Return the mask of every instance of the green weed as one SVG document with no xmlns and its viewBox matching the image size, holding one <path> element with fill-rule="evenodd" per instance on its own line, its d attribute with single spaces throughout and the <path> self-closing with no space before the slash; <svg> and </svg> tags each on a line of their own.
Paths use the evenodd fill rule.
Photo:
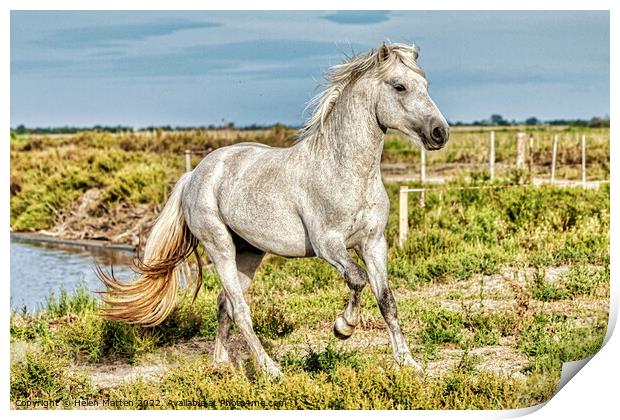
<svg viewBox="0 0 620 420">
<path fill-rule="evenodd" d="M 73 400 L 80 399 L 93 398 L 96 394 L 89 382 L 84 376 L 68 372 L 69 362 L 65 359 L 50 354 L 33 352 L 27 352 L 22 361 L 11 366 L 10 383 L 10 399 L 16 404 L 16 408 L 33 408 L 34 406 L 26 406 L 27 402 L 33 403 L 37 401 L 51 403 L 51 407 L 40 406 L 37 408 L 56 408 L 58 403 L 64 403 L 63 408 L 71 408 Z"/>
</svg>

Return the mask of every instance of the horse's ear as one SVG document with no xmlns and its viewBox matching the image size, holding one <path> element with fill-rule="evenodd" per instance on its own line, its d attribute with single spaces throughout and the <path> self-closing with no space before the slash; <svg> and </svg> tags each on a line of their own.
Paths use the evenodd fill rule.
<svg viewBox="0 0 620 420">
<path fill-rule="evenodd" d="M 386 61 L 389 57 L 390 52 L 388 48 L 385 44 L 386 43 L 382 43 L 378 50 L 377 57 L 379 63 L 382 63 Z"/>
<path fill-rule="evenodd" d="M 412 47 L 414 60 L 417 60 L 419 56 L 419 49 L 416 44 L 412 44 Z"/>
</svg>

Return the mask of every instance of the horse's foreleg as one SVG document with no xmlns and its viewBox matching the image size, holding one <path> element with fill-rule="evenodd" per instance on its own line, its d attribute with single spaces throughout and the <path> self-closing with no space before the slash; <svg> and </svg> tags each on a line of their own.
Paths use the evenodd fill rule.
<svg viewBox="0 0 620 420">
<path fill-rule="evenodd" d="M 345 279 L 350 292 L 349 300 L 346 308 L 344 312 L 337 316 L 333 328 L 335 336 L 340 339 L 348 339 L 352 334 L 360 321 L 360 296 L 367 280 L 366 272 L 350 259 L 349 265 L 344 274 Z"/>
<path fill-rule="evenodd" d="M 350 292 L 349 302 L 344 312 L 338 315 L 335 321 L 333 329 L 335 336 L 340 339 L 348 339 L 353 333 L 360 320 L 360 296 L 367 280 L 366 272 L 356 264 L 349 254 L 343 242 L 339 240 L 325 241 L 317 250 L 317 254 L 335 267 L 344 277 Z"/>
<path fill-rule="evenodd" d="M 394 297 L 387 280 L 387 244 L 382 234 L 380 237 L 370 238 L 362 244 L 360 255 L 366 266 L 372 291 L 376 298 L 381 312 L 388 327 L 392 344 L 394 358 L 401 364 L 408 365 L 421 369 L 421 367 L 412 357 L 399 323 L 396 304 Z"/>
</svg>

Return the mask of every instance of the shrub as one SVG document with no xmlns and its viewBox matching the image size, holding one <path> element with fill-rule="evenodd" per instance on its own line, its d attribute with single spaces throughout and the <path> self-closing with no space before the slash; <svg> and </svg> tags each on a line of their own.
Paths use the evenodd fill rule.
<svg viewBox="0 0 620 420">
<path fill-rule="evenodd" d="M 16 363 L 11 366 L 10 381 L 10 397 L 13 402 L 20 401 L 16 408 L 33 408 L 25 406 L 25 401 L 44 401 L 57 403 L 61 402 L 65 403 L 65 408 L 71 408 L 73 400 L 93 397 L 95 393 L 89 382 L 85 377 L 68 372 L 68 360 L 47 353 L 27 352 L 22 362 Z"/>
</svg>

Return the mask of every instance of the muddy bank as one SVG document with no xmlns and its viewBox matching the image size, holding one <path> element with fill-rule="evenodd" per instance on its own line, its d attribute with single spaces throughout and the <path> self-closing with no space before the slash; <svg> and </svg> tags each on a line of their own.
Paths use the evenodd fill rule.
<svg viewBox="0 0 620 420">
<path fill-rule="evenodd" d="M 88 190 L 68 208 L 56 214 L 56 223 L 52 228 L 39 231 L 29 236 L 21 232 L 14 232 L 21 238 L 29 238 L 33 240 L 41 240 L 63 242 L 86 246 L 107 247 L 131 250 L 136 249 L 140 243 L 144 244 L 150 229 L 161 209 L 161 205 L 152 203 L 145 203 L 133 205 L 122 202 L 111 206 L 106 204 L 102 197 L 102 191 L 96 188 Z"/>
<path fill-rule="evenodd" d="M 77 247 L 85 249 L 100 249 L 118 251 L 132 252 L 136 250 L 135 246 L 124 244 L 119 244 L 101 240 L 81 239 L 70 239 L 51 236 L 39 233 L 17 232 L 11 232 L 10 239 L 13 241 L 38 244 L 48 244 L 56 247 L 63 248 Z"/>
</svg>

